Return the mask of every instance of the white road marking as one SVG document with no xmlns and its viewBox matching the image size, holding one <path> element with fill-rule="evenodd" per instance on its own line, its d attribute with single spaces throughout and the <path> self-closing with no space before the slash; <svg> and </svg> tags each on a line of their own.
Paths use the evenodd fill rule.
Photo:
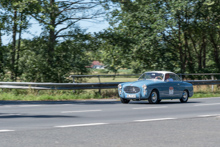
<svg viewBox="0 0 220 147">
<path fill-rule="evenodd" d="M 156 121 L 169 120 L 173 120 L 178 118 L 155 118 L 157 119 L 152 119 L 138 120 L 133 120 L 139 122 L 145 122 Z"/>
<path fill-rule="evenodd" d="M 167 108 L 167 106 L 164 106 L 160 107 L 143 107 L 131 108 L 134 109 L 152 109 L 163 108 Z"/>
<path fill-rule="evenodd" d="M 211 114 L 209 115 L 200 115 L 197 117 L 211 117 L 216 116 L 220 116 L 220 114 Z"/>
<path fill-rule="evenodd" d="M 16 114 L 10 113 L 12 114 L 0 114 L 0 116 L 7 116 L 18 115 L 22 115 L 20 114 Z"/>
<path fill-rule="evenodd" d="M 13 106 L 0 106 L 0 108 L 3 107 L 9 108 Z"/>
<path fill-rule="evenodd" d="M 10 132 L 15 130 L 0 130 L 0 134 L 2 132 Z"/>
<path fill-rule="evenodd" d="M 198 99 L 206 99 L 204 100 L 209 99 L 215 99 L 220 97 L 209 97 L 207 98 L 195 98 Z"/>
<path fill-rule="evenodd" d="M 63 111 L 60 113 L 74 113 L 87 112 L 98 112 L 103 110 L 83 110 L 81 111 Z"/>
<path fill-rule="evenodd" d="M 62 128 L 73 127 L 77 127 L 90 126 L 102 125 L 109 124 L 107 123 L 91 123 L 89 124 L 80 124 L 70 125 L 58 126 L 54 126 L 57 127 Z"/>
<path fill-rule="evenodd" d="M 43 105 L 21 105 L 18 107 L 36 107 L 41 106 Z"/>
<path fill-rule="evenodd" d="M 220 105 L 220 103 L 211 103 L 207 104 L 197 104 L 193 106 L 207 106 L 216 105 Z"/>
</svg>

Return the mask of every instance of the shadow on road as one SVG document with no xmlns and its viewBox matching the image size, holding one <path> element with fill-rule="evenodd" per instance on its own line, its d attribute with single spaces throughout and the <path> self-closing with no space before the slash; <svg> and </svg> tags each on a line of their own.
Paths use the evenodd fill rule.
<svg viewBox="0 0 220 147">
<path fill-rule="evenodd" d="M 31 115 L 19 114 L 13 113 L 15 114 L 7 113 L 0 113 L 0 119 L 3 118 L 77 118 L 77 116 L 72 116 L 58 115 Z"/>
<path fill-rule="evenodd" d="M 188 101 L 187 103 L 181 103 L 180 101 L 176 100 L 175 101 L 169 100 L 170 101 L 166 100 L 164 101 L 159 102 L 161 103 L 155 104 L 151 104 L 147 101 L 136 101 L 132 102 L 132 101 L 128 104 L 136 104 L 136 105 L 140 104 L 144 104 L 147 105 L 145 104 L 150 105 L 157 105 L 172 104 L 187 104 L 185 105 L 189 104 L 193 104 L 202 103 L 199 101 L 191 101 L 193 102 Z"/>
<path fill-rule="evenodd" d="M 64 101 L 0 101 L 0 106 L 3 105 L 49 105 L 66 104 L 82 104 L 86 105 L 99 104 L 120 104 L 121 102 L 119 100 L 115 99 L 111 99 L 105 100 L 107 99 L 104 99 L 100 100 L 80 100 Z"/>
</svg>

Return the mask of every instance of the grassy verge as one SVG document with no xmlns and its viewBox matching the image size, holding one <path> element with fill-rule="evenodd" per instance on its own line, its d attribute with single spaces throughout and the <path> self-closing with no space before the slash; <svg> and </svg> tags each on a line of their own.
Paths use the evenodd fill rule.
<svg viewBox="0 0 220 147">
<path fill-rule="evenodd" d="M 78 91 L 72 92 L 74 91 L 48 91 L 50 90 L 45 91 L 27 90 L 18 90 L 12 89 L 14 90 L 3 89 L 5 90 L 0 90 L 0 101 L 57 101 L 74 100 L 93 99 L 118 98 L 117 89 L 105 90 L 103 90 L 102 89 L 101 94 L 99 94 L 98 90 L 92 90 Z M 194 94 L 192 98 L 196 98 L 213 97 L 220 97 L 220 91 L 217 91 L 213 92 L 194 92 Z"/>
<path fill-rule="evenodd" d="M 101 94 L 99 94 L 98 90 L 94 90 L 76 91 L 65 91 L 47 90 L 43 91 L 33 90 L 20 90 L 14 89 L 12 90 L 6 89 L 2 90 L 0 90 L 0 101 L 54 101 L 73 100 L 94 99 L 116 98 L 118 98 L 117 91 L 116 89 L 112 90 L 102 90 Z"/>
<path fill-rule="evenodd" d="M 220 97 L 220 92 L 212 92 L 214 93 L 208 92 L 195 92 L 192 98 L 201 98 L 214 97 Z"/>
</svg>

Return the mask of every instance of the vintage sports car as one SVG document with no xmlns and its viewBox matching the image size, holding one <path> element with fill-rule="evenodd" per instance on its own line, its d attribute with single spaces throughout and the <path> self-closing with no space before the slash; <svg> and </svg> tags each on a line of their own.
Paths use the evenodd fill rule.
<svg viewBox="0 0 220 147">
<path fill-rule="evenodd" d="M 154 104 L 158 103 L 163 99 L 180 99 L 180 102 L 184 103 L 188 101 L 188 97 L 192 97 L 193 95 L 193 87 L 191 83 L 188 83 L 181 80 L 178 75 L 172 72 L 162 71 L 152 71 L 150 72 L 146 72 L 142 74 L 138 80 L 139 81 L 122 83 L 118 85 L 118 92 L 122 103 L 129 103 L 131 99 L 136 101 L 143 100 L 148 100 L 150 104 L 151 103 Z"/>
</svg>

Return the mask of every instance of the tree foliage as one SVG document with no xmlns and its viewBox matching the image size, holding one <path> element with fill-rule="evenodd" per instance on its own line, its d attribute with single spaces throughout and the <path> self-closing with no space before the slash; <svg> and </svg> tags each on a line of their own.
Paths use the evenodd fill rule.
<svg viewBox="0 0 220 147">
<path fill-rule="evenodd" d="M 117 3 L 120 7 L 112 11 L 109 16 L 110 23 L 113 29 L 113 33 L 117 33 L 119 32 L 125 35 L 118 39 L 118 43 L 127 38 L 132 41 L 128 43 L 130 47 L 123 47 L 119 50 L 124 50 L 124 55 L 120 57 L 129 60 L 131 64 L 127 66 L 137 71 L 139 70 L 169 70 L 182 73 L 187 72 L 220 72 L 220 60 L 219 62 L 220 45 L 219 34 L 220 30 L 219 26 L 220 22 L 219 16 L 220 9 L 219 0 L 195 0 L 189 1 L 185 0 L 177 1 L 151 0 L 153 1 L 137 0 L 132 0 L 120 1 L 114 0 L 113 2 Z M 129 50 L 128 54 L 125 54 L 127 50 Z M 126 57 L 130 55 L 130 59 Z"/>
<path fill-rule="evenodd" d="M 20 58 L 20 69 L 22 72 L 22 76 L 21 74 L 22 81 L 46 82 L 68 82 L 67 77 L 69 77 L 71 73 L 74 74 L 83 74 L 88 72 L 86 68 L 85 68 L 89 63 L 88 57 L 86 55 L 87 48 L 87 44 L 83 37 L 78 37 L 79 34 L 85 36 L 79 32 L 75 36 L 76 38 L 72 39 L 68 39 L 64 41 L 55 47 L 54 54 L 51 64 L 48 64 L 48 59 L 46 51 L 47 47 L 47 40 L 43 37 L 35 38 L 32 40 L 22 40 L 22 55 Z M 29 50 L 29 46 L 33 47 Z"/>
<path fill-rule="evenodd" d="M 220 72 L 220 0 L 153 0 L 149 1 L 143 0 L 44 0 L 0 0 L 0 75 L 2 79 L 5 75 L 10 74 L 11 81 L 21 80 L 26 81 L 53 82 L 64 82 L 70 74 L 74 73 L 79 74 L 84 74 L 88 72 L 86 67 L 90 64 L 92 60 L 99 60 L 103 62 L 108 69 L 116 73 L 121 68 L 128 68 L 133 69 L 133 72 L 138 73 L 148 70 L 168 70 L 181 73 Z M 77 23 L 84 20 L 93 20 L 106 14 L 110 26 L 109 28 L 95 34 L 86 33 L 82 31 Z M 23 39 L 23 35 L 30 27 L 30 20 L 34 19 L 41 25 L 43 30 L 40 35 L 30 39 Z M 3 46 L 2 35 L 7 35 L 11 37 L 11 42 Z"/>
<path fill-rule="evenodd" d="M 105 1 L 101 0 L 65 0 L 67 1 L 59 0 L 13 0 L 9 2 L 2 0 L 0 3 L 1 8 L 3 8 L 0 19 L 5 18 L 5 22 L 0 24 L 0 32 L 6 32 L 11 35 L 12 41 L 6 46 L 7 50 L 5 54 L 7 57 L 4 62 L 7 62 L 7 65 L 4 65 L 6 71 L 11 74 L 11 81 L 15 81 L 19 78 L 28 81 L 55 82 L 63 82 L 67 74 L 74 73 L 82 74 L 88 72 L 84 66 L 89 65 L 90 58 L 85 54 L 90 50 L 89 46 L 91 37 L 80 30 L 76 23 L 83 20 L 92 20 L 104 14 L 103 9 L 101 6 Z M 22 40 L 22 33 L 28 26 L 27 18 L 35 19 L 42 27 L 43 31 L 39 37 L 36 37 L 31 40 Z M 1 48 L 0 53 L 0 58 L 3 52 Z M 2 60 L 0 66 L 3 66 L 3 61 Z M 7 25 L 7 28 L 2 27 Z"/>
</svg>

